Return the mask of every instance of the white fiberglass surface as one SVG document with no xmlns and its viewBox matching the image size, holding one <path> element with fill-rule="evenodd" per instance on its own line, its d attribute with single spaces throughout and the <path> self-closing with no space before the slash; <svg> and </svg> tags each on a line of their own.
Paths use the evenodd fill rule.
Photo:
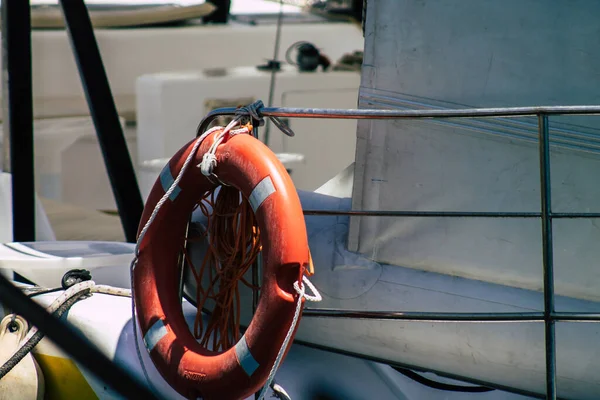
<svg viewBox="0 0 600 400">
<path fill-rule="evenodd" d="M 133 253 L 134 245 L 132 244 L 116 242 L 101 242 L 67 241 L 53 241 L 51 242 L 30 242 L 20 243 L 20 249 L 30 249 L 34 251 L 57 257 L 99 257 L 129 254 Z"/>
</svg>

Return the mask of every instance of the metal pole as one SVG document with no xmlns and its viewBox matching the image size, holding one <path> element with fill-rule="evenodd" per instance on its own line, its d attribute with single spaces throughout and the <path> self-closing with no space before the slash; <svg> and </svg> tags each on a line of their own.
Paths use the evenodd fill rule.
<svg viewBox="0 0 600 400">
<path fill-rule="evenodd" d="M 406 321 L 449 322 L 464 323 L 475 322 L 479 323 L 508 322 L 544 322 L 547 316 L 544 312 L 523 312 L 483 313 L 461 312 L 457 313 L 447 312 L 414 312 L 392 311 L 372 311 L 340 309 L 304 308 L 302 318 L 309 317 L 320 318 L 373 320 Z M 591 322 L 600 323 L 600 313 L 588 312 L 558 312 L 551 315 L 551 318 L 555 321 L 584 322 L 587 323 Z"/>
<path fill-rule="evenodd" d="M 259 276 L 260 272 L 259 270 L 262 263 L 262 257 L 260 252 L 252 265 L 252 285 L 254 286 L 252 294 L 252 316 L 254 317 L 258 306 L 259 298 L 259 290 L 255 288 L 259 287 Z M 255 138 L 258 139 L 259 133 L 259 129 L 260 121 L 252 120 L 253 129 L 252 133 Z M 262 387 L 254 395 L 254 399 L 256 400 L 259 398 Z"/>
<path fill-rule="evenodd" d="M 542 230 L 543 270 L 544 292 L 544 313 L 545 335 L 546 365 L 546 394 L 548 399 L 556 399 L 556 360 L 555 323 L 553 317 L 554 307 L 553 242 L 551 212 L 551 189 L 549 135 L 548 116 L 540 113 L 538 117 L 539 137 L 540 167 L 540 192 L 541 196 Z"/>
<path fill-rule="evenodd" d="M 260 251 L 252 266 L 252 285 L 257 288 L 260 284 L 260 271 L 262 264 L 262 254 Z M 254 289 L 252 297 L 252 309 L 253 317 L 256 312 L 258 305 L 260 292 L 258 289 Z M 253 132 L 254 137 L 258 139 L 259 131 L 258 124 L 259 126 L 259 121 L 252 121 L 253 127 L 254 125 Z"/>
<path fill-rule="evenodd" d="M 303 211 L 304 215 L 319 216 L 356 216 L 379 217 L 422 217 L 467 218 L 541 218 L 541 212 L 464 212 L 442 211 L 409 211 L 387 210 L 328 210 L 306 209 Z M 577 213 L 552 213 L 552 219 L 581 219 L 600 218 L 600 213 Z"/>
<path fill-rule="evenodd" d="M 426 218 L 433 217 L 478 218 L 540 218 L 541 214 L 536 212 L 464 212 L 442 211 L 407 211 L 385 210 L 308 210 L 303 210 L 304 215 L 323 216 L 360 216 L 383 217 L 412 217 L 419 218 L 424 217 Z M 587 215 L 583 218 L 590 218 Z"/>
<path fill-rule="evenodd" d="M 83 0 L 60 0 L 67 28 L 91 115 L 93 119 L 108 175 L 110 181 L 124 231 L 128 242 L 135 242 L 139 223 L 143 209 L 143 203 L 132 163 L 119 120 L 116 108 L 88 12 Z"/>
<path fill-rule="evenodd" d="M 268 105 L 270 108 L 273 104 L 275 91 L 276 77 L 276 73 L 280 71 L 280 65 L 278 61 L 278 57 L 280 48 L 281 31 L 283 19 L 283 0 L 280 0 L 280 6 L 276 25 L 276 29 L 274 49 L 273 59 L 271 65 L 271 70 L 269 90 Z M 267 121 L 265 128 L 265 133 L 264 142 L 267 146 L 269 145 L 270 135 L 271 122 Z"/>
<path fill-rule="evenodd" d="M 343 318 L 367 320 L 375 320 L 414 321 L 443 322 L 538 322 L 544 320 L 544 314 L 540 312 L 518 312 L 496 313 L 457 313 L 445 312 L 441 313 L 431 312 L 411 312 L 389 311 L 371 311 L 304 308 L 302 317 L 335 318 Z"/>
<path fill-rule="evenodd" d="M 10 172 L 10 133 L 8 119 L 9 121 L 9 109 L 8 70 L 8 45 L 7 41 L 8 33 L 8 25 L 4 21 L 10 20 L 7 15 L 7 7 L 1 7 L 1 14 L 2 24 L 1 28 L 2 42 L 2 101 L 3 123 L 3 130 L 0 144 L 2 148 L 1 151 L 0 170 L 7 172 Z"/>
<path fill-rule="evenodd" d="M 8 68 L 8 46 L 7 41 L 8 33 L 7 24 L 3 21 L 10 20 L 7 16 L 7 7 L 0 6 L 2 24 L 1 28 L 2 42 L 2 77 L 1 81 L 2 87 L 2 102 L 3 124 L 3 130 L 0 145 L 1 149 L 0 156 L 0 171 L 10 172 L 10 133 L 8 119 L 9 121 L 9 111 Z"/>
<path fill-rule="evenodd" d="M 28 0 L 3 0 L 2 5 L 3 80 L 3 108 L 4 114 L 3 129 L 4 146 L 3 169 L 11 172 L 12 190 L 13 241 L 35 241 L 35 188 L 34 165 L 33 114 L 30 4 Z"/>
<path fill-rule="evenodd" d="M 540 114 L 553 115 L 600 115 L 600 105 L 582 105 L 578 106 L 552 106 L 485 108 L 459 109 L 411 110 L 353 109 L 292 108 L 278 107 L 263 107 L 257 110 L 262 117 L 296 118 L 348 119 L 410 119 L 447 118 L 508 117 L 535 116 Z M 197 136 L 203 133 L 214 119 L 220 116 L 231 116 L 240 111 L 236 108 L 221 108 L 209 112 L 200 123 L 197 129 Z"/>
</svg>

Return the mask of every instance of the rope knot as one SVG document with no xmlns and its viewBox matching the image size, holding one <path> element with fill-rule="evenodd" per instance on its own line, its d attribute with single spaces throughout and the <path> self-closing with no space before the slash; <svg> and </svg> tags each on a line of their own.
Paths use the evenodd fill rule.
<svg viewBox="0 0 600 400">
<path fill-rule="evenodd" d="M 203 155 L 202 163 L 201 161 L 200 166 L 201 171 L 204 176 L 211 176 L 212 174 L 213 169 L 216 167 L 217 163 L 217 158 L 215 154 L 211 152 L 208 152 Z"/>
<path fill-rule="evenodd" d="M 251 117 L 254 121 L 258 121 L 258 126 L 264 126 L 264 119 L 260 110 L 264 107 L 264 103 L 260 100 L 259 100 L 249 105 L 240 107 L 236 111 L 235 115 L 239 117 L 243 117 L 247 116 Z"/>
<path fill-rule="evenodd" d="M 236 116 L 241 117 L 247 116 L 251 117 L 254 121 L 258 121 L 258 126 L 264 126 L 264 117 L 261 111 L 264 107 L 264 103 L 260 100 L 259 100 L 247 106 L 239 107 L 236 111 Z M 268 117 L 275 126 L 282 132 L 288 136 L 293 137 L 296 135 L 287 124 L 277 117 L 272 116 Z"/>
<path fill-rule="evenodd" d="M 78 283 L 91 280 L 92 278 L 91 274 L 88 270 L 82 269 L 72 269 L 74 270 L 67 271 L 62 278 L 61 283 L 62 288 L 66 290 L 70 287 Z"/>
<path fill-rule="evenodd" d="M 315 302 L 319 302 L 323 299 L 321 295 L 312 283 L 306 276 L 303 276 L 302 287 L 297 281 L 292 285 L 300 297 L 304 297 L 308 301 Z M 306 291 L 306 285 L 313 294 L 314 295 L 307 294 Z"/>
</svg>

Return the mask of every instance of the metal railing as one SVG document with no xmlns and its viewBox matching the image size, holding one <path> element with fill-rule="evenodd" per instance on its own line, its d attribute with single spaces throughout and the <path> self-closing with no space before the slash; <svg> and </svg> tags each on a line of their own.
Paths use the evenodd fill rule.
<svg viewBox="0 0 600 400">
<path fill-rule="evenodd" d="M 305 215 L 342 215 L 368 217 L 439 217 L 462 218 L 468 217 L 489 218 L 540 218 L 542 226 L 543 279 L 544 312 L 505 313 L 467 313 L 406 312 L 343 310 L 307 308 L 303 315 L 307 317 L 418 321 L 447 322 L 545 322 L 546 394 L 548 399 L 557 399 L 556 374 L 556 355 L 555 322 L 559 321 L 582 322 L 600 322 L 600 313 L 555 312 L 553 239 L 552 226 L 552 219 L 600 218 L 600 213 L 553 213 L 551 203 L 549 116 L 556 115 L 600 115 L 600 106 L 542 106 L 535 107 L 489 108 L 438 110 L 395 110 L 294 108 L 262 107 L 257 109 L 259 117 L 278 118 L 364 119 L 437 119 L 492 117 L 514 117 L 537 116 L 538 128 L 541 203 L 540 212 L 463 212 L 381 211 L 359 210 L 347 211 L 305 210 Z M 232 116 L 240 113 L 240 109 L 232 108 L 222 108 L 211 111 L 199 124 L 198 132 L 204 132 L 214 119 L 220 116 Z"/>
</svg>

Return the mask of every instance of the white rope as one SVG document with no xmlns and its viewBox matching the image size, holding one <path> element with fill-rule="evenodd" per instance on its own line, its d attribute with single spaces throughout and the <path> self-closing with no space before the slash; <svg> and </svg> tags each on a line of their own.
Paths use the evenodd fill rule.
<svg viewBox="0 0 600 400">
<path fill-rule="evenodd" d="M 283 387 L 278 384 L 274 382 L 272 387 L 273 391 L 277 397 L 281 400 L 292 400 L 291 397 Z"/>
<path fill-rule="evenodd" d="M 211 176 L 213 169 L 217 166 L 217 162 L 216 151 L 219 145 L 224 141 L 225 135 L 229 133 L 242 117 L 238 116 L 233 119 L 223 130 L 221 133 L 216 136 L 211 146 L 208 151 L 204 154 L 201 162 L 198 166 L 204 176 Z"/>
<path fill-rule="evenodd" d="M 119 296 L 124 296 L 126 297 L 131 296 L 130 290 L 126 289 L 118 288 L 106 285 L 96 285 L 94 281 L 89 280 L 75 284 L 67 289 L 52 302 L 46 309 L 49 314 L 53 314 L 66 302 L 71 298 L 83 291 L 88 290 L 92 293 L 100 293 Z M 20 341 L 21 345 L 27 343 L 38 331 L 37 327 L 33 326 L 24 338 Z"/>
<path fill-rule="evenodd" d="M 237 124 L 242 117 L 238 116 L 233 119 L 224 129 L 220 126 L 214 127 L 204 132 L 201 136 L 197 138 L 179 173 L 169 188 L 157 203 L 150 217 L 144 226 L 138 237 L 135 248 L 135 256 L 132 265 L 132 271 L 139 254 L 139 248 L 144 237 L 147 231 L 155 219 L 160 209 L 167 200 L 178 185 L 199 147 L 206 137 L 218 130 L 222 129 L 222 131 L 214 140 L 210 148 L 204 156 L 202 162 L 198 165 L 205 176 L 212 174 L 212 170 L 216 167 L 216 150 L 219 144 L 221 144 L 225 135 Z M 210 156 L 205 155 L 210 153 Z"/>
<path fill-rule="evenodd" d="M 66 290 L 51 303 L 46 309 L 48 313 L 52 314 L 63 304 L 69 299 L 75 295 L 85 290 L 91 289 L 95 285 L 94 281 L 83 281 L 85 282 L 78 283 L 72 286 Z M 21 343 L 26 343 L 39 330 L 35 326 L 30 329 L 28 333 L 21 341 Z"/>
<path fill-rule="evenodd" d="M 126 297 L 131 297 L 131 290 L 129 289 L 115 287 L 107 285 L 96 285 L 91 288 L 91 293 L 98 293 Z"/>
<path fill-rule="evenodd" d="M 302 306 L 302 299 L 313 302 L 318 302 L 322 300 L 322 297 L 313 284 L 309 281 L 307 277 L 303 275 L 303 283 L 301 287 L 298 282 L 294 282 L 294 288 L 299 295 L 297 302 L 293 320 L 282 345 L 265 384 L 260 392 L 258 400 L 263 400 L 263 399 L 271 385 L 284 354 L 288 346 L 299 319 L 300 313 Z M 305 293 L 305 284 L 315 294 L 312 296 Z"/>
<path fill-rule="evenodd" d="M 221 128 L 222 127 L 214 127 L 204 133 L 199 137 L 196 140 L 191 151 L 185 161 L 178 175 L 169 188 L 158 202 L 155 207 L 150 217 L 144 226 L 138 237 L 135 248 L 135 255 L 134 260 L 132 263 L 132 269 L 139 254 L 139 248 L 144 237 L 147 231 L 153 222 L 160 209 L 170 196 L 181 180 L 190 163 L 194 157 L 199 147 L 205 138 L 212 133 Z"/>
</svg>

